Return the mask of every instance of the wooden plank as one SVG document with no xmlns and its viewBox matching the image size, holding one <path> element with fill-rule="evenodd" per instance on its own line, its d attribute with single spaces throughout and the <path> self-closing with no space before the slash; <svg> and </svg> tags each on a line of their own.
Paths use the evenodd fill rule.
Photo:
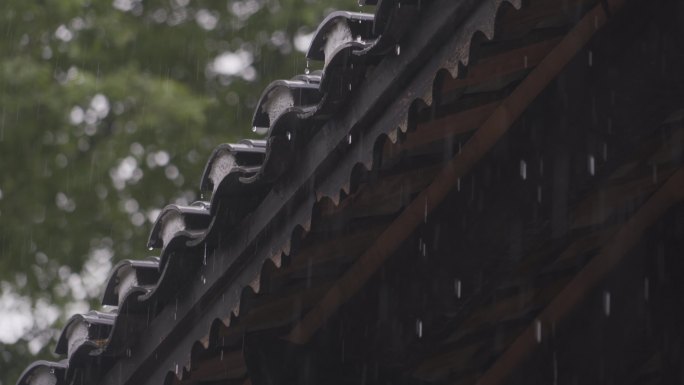
<svg viewBox="0 0 684 385">
<path fill-rule="evenodd" d="M 448 138 L 469 133 L 477 129 L 492 113 L 499 106 L 500 102 L 493 102 L 439 118 L 433 120 L 420 123 L 415 131 L 407 133 L 405 140 L 400 143 L 394 144 L 388 141 L 383 150 L 383 158 L 392 158 L 405 151 L 411 151 L 435 142 L 443 141 Z"/>
<path fill-rule="evenodd" d="M 640 198 L 650 195 L 658 185 L 659 180 L 667 179 L 676 171 L 676 167 L 671 164 L 673 158 L 681 157 L 682 153 L 681 143 L 684 136 L 684 129 L 680 128 L 669 131 L 666 137 L 656 135 L 641 145 L 636 153 L 636 157 L 616 170 L 607 178 L 608 182 L 594 193 L 585 199 L 575 207 L 571 227 L 575 229 L 583 227 L 593 226 L 606 220 L 622 206 L 629 202 L 634 202 Z"/>
<path fill-rule="evenodd" d="M 571 229 L 575 229 L 593 226 L 604 222 L 612 215 L 629 202 L 635 202 L 640 198 L 646 197 L 652 193 L 657 187 L 653 180 L 652 175 L 646 177 L 638 178 L 607 186 L 597 191 L 588 199 L 578 205 L 572 217 Z M 661 177 L 667 178 L 673 174 L 676 169 L 673 165 L 669 167 L 661 169 Z"/>
<path fill-rule="evenodd" d="M 522 71 L 530 70 L 538 65 L 543 59 L 560 41 L 561 37 L 555 37 L 544 41 L 538 42 L 519 48 L 510 50 L 491 56 L 481 58 L 470 65 L 467 69 L 467 74 L 465 78 L 458 78 L 454 79 L 449 76 L 445 76 L 441 89 L 441 94 L 447 94 L 463 88 L 487 82 L 497 81 L 497 79 L 503 78 Z"/>
<path fill-rule="evenodd" d="M 577 21 L 586 9 L 593 7 L 600 2 L 596 0 L 565 0 L 561 2 L 557 0 L 529 0 L 529 6 L 524 8 L 518 12 L 508 10 L 500 19 L 497 31 L 499 35 L 510 38 L 526 34 L 532 29 L 541 28 L 557 27 Z"/>
<path fill-rule="evenodd" d="M 355 193 L 343 200 L 336 206 L 330 200 L 327 205 L 323 205 L 320 209 L 321 214 L 328 217 L 342 213 L 346 216 L 354 218 L 388 215 L 396 213 L 407 204 L 411 196 L 425 188 L 439 171 L 439 165 L 430 165 L 384 176 L 369 183 L 362 184 Z"/>
<path fill-rule="evenodd" d="M 242 315 L 228 327 L 222 327 L 219 333 L 219 337 L 223 338 L 230 343 L 237 339 L 240 339 L 246 331 L 257 331 L 281 327 L 292 323 L 299 319 L 301 314 L 315 305 L 331 287 L 332 282 L 328 282 L 315 287 L 307 288 L 303 287 L 297 290 L 293 290 L 290 294 L 267 302 L 246 312 Z"/>
<path fill-rule="evenodd" d="M 444 379 L 453 371 L 464 370 L 468 369 L 469 361 L 476 352 L 485 347 L 486 343 L 479 341 L 455 350 L 451 350 L 434 356 L 420 363 L 413 372 L 414 377 L 423 381 L 433 382 Z"/>
<path fill-rule="evenodd" d="M 207 381 L 220 381 L 240 379 L 244 377 L 247 373 L 247 369 L 244 356 L 241 350 L 234 351 L 222 349 L 220 353 L 211 356 L 196 363 L 197 368 L 191 371 L 189 377 L 181 382 L 183 384 L 190 384 L 199 383 Z"/>
<path fill-rule="evenodd" d="M 271 276 L 276 279 L 286 279 L 290 276 L 313 267 L 341 259 L 347 259 L 349 256 L 354 257 L 361 253 L 381 232 L 385 227 L 383 223 L 378 223 L 367 226 L 354 228 L 353 231 L 334 238 L 313 241 L 303 246 L 289 264 L 271 272 Z"/>
</svg>

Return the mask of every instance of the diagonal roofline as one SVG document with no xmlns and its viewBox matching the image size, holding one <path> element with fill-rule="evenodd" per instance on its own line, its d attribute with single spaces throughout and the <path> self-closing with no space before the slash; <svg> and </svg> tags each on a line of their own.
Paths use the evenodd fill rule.
<svg viewBox="0 0 684 385">
<path fill-rule="evenodd" d="M 295 116 L 288 122 L 304 133 L 291 140 L 285 131 L 270 135 L 266 141 L 266 165 L 250 172 L 260 176 L 273 154 L 287 154 L 285 158 L 276 156 L 272 162 L 282 159 L 298 167 L 280 167 L 266 179 L 238 179 L 235 189 L 260 189 L 254 209 L 227 232 L 221 216 L 227 213 L 221 196 L 212 196 L 211 214 L 213 218 L 207 229 L 190 237 L 178 235 L 171 239 L 175 247 L 164 247 L 162 258 L 170 260 L 162 269 L 160 283 L 186 275 L 183 282 L 187 290 L 179 291 L 175 281 L 176 298 L 142 295 L 140 290 L 134 290 L 120 301 L 128 308 L 141 309 L 130 304 L 147 300 L 148 311 L 145 330 L 125 356 L 110 356 L 111 367 L 98 382 L 109 384 L 167 382 L 190 365 L 194 352 L 208 347 L 218 323 L 230 324 L 232 314 L 239 314 L 241 294 L 249 286 L 258 293 L 261 268 L 269 258 L 278 266 L 282 254 L 289 254 L 292 235 L 301 229 L 308 231 L 314 206 L 325 196 L 339 202 L 341 191 L 349 192 L 349 182 L 353 168 L 360 164 L 370 169 L 377 154 L 376 143 L 386 137 L 396 141 L 400 133 L 407 131 L 410 107 L 418 100 L 431 105 L 433 83 L 438 72 L 444 68 L 456 76 L 460 66 L 468 64 L 471 40 L 478 31 L 492 39 L 498 10 L 506 2 L 521 7 L 520 0 L 436 0 L 428 4 L 385 0 L 374 17 L 383 21 L 386 34 L 379 34 L 372 44 L 352 42 L 333 50 L 332 58 L 328 59 L 320 82 L 324 93 L 321 105 L 312 114 Z M 368 64 L 376 65 L 366 80 L 362 79 Z M 150 318 L 150 309 L 160 309 L 154 318 Z M 192 269 L 190 282 L 184 266 Z M 412 24 L 405 23 L 409 18 L 418 18 Z M 204 263 L 196 259 L 204 253 Z M 406 35 L 407 27 L 415 32 Z"/>
</svg>

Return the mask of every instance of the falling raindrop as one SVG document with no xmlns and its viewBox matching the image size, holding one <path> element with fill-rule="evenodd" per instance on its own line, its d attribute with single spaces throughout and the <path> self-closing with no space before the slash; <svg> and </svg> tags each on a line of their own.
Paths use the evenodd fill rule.
<svg viewBox="0 0 684 385">
<path fill-rule="evenodd" d="M 520 160 L 520 175 L 523 180 L 526 180 L 527 176 L 527 166 L 525 161 L 524 160 Z"/>
<path fill-rule="evenodd" d="M 353 140 L 352 134 L 350 134 L 347 136 L 347 140 L 348 144 L 352 144 Z"/>
<path fill-rule="evenodd" d="M 425 198 L 424 213 L 424 223 L 427 223 L 428 213 L 428 204 L 427 197 Z"/>
<path fill-rule="evenodd" d="M 603 308 L 605 316 L 610 316 L 611 306 L 611 296 L 610 292 L 606 291 L 604 291 L 603 296 Z"/>
<path fill-rule="evenodd" d="M 647 302 L 649 299 L 649 278 L 647 277 L 645 277 L 644 282 L 644 298 Z"/>
<path fill-rule="evenodd" d="M 528 67 L 528 57 L 526 54 L 524 57 L 524 68 L 527 69 Z"/>
<path fill-rule="evenodd" d="M 542 203 L 542 187 L 543 186 L 539 185 L 537 187 L 537 199 L 538 203 Z"/>
<path fill-rule="evenodd" d="M 206 266 L 207 264 L 207 243 L 205 243 L 204 246 L 204 250 L 203 265 Z"/>
<path fill-rule="evenodd" d="M 608 160 L 608 152 L 607 143 L 604 142 L 602 148 L 602 157 L 604 162 Z"/>
<path fill-rule="evenodd" d="M 202 284 L 206 284 L 206 278 L 203 274 L 201 277 Z"/>
<path fill-rule="evenodd" d="M 288 131 L 286 134 L 287 140 L 290 141 L 291 139 L 291 133 Z"/>
<path fill-rule="evenodd" d="M 591 176 L 594 176 L 595 174 L 595 159 L 593 155 L 589 155 L 588 158 L 588 171 Z"/>
<path fill-rule="evenodd" d="M 537 342 L 540 343 L 541 343 L 542 339 L 542 325 L 540 320 L 535 320 L 535 337 Z"/>
<path fill-rule="evenodd" d="M 457 279 L 456 279 L 454 283 L 454 288 L 456 297 L 459 299 L 461 298 L 462 284 L 461 280 Z"/>
<path fill-rule="evenodd" d="M 310 63 L 308 59 L 306 61 L 305 74 L 308 75 L 310 74 Z"/>
<path fill-rule="evenodd" d="M 222 349 L 220 353 L 220 360 L 223 361 L 224 354 L 224 350 Z"/>
<path fill-rule="evenodd" d="M 400 45 L 396 45 L 395 48 L 395 53 L 398 57 L 401 53 L 401 49 Z"/>
<path fill-rule="evenodd" d="M 350 82 L 348 85 L 348 90 L 351 91 L 352 89 L 352 85 Z"/>
<path fill-rule="evenodd" d="M 588 53 L 588 63 L 589 67 L 592 67 L 593 65 L 593 51 L 590 50 Z"/>
<path fill-rule="evenodd" d="M 175 320 L 177 319 L 177 315 L 178 303 L 178 299 L 176 298 L 175 302 L 174 319 Z"/>
<path fill-rule="evenodd" d="M 461 188 L 461 178 L 459 178 L 461 177 L 457 178 L 457 191 L 460 192 Z"/>
<path fill-rule="evenodd" d="M 175 374 L 178 375 L 179 367 L 177 363 L 175 365 Z"/>
<path fill-rule="evenodd" d="M 126 351 L 126 357 L 130 358 L 132 355 L 131 349 L 129 348 L 127 348 Z"/>
<path fill-rule="evenodd" d="M 422 338 L 423 331 L 423 327 L 422 322 L 419 318 L 416 322 L 416 331 L 418 338 Z"/>
</svg>

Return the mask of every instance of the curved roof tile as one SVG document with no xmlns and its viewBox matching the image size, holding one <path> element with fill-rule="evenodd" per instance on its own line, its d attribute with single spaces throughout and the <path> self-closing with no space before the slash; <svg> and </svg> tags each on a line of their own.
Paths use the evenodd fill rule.
<svg viewBox="0 0 684 385">
<path fill-rule="evenodd" d="M 128 259 L 119 262 L 112 270 L 107 281 L 102 300 L 102 304 L 108 306 L 121 306 L 125 297 L 135 288 L 152 288 L 157 282 L 160 276 L 159 267 L 159 257 L 153 257 L 145 260 L 132 260 Z"/>
<path fill-rule="evenodd" d="M 328 15 L 319 25 L 312 40 L 310 47 L 306 55 L 308 59 L 327 62 L 328 63 L 334 51 L 339 47 L 347 43 L 354 41 L 361 44 L 368 44 L 378 38 L 373 33 L 374 15 L 370 14 L 342 11 L 335 11 Z"/>
<path fill-rule="evenodd" d="M 53 362 L 41 360 L 40 361 L 36 361 L 29 365 L 20 376 L 17 382 L 17 385 L 42 385 L 46 384 L 61 385 L 66 384 L 65 378 L 67 367 L 67 361 Z"/>
<path fill-rule="evenodd" d="M 154 224 L 148 242 L 148 248 L 166 248 L 172 239 L 181 232 L 194 235 L 203 232 L 207 227 L 211 219 L 209 208 L 209 204 L 205 202 L 195 202 L 191 206 L 169 205 L 164 208 L 159 215 Z"/>
</svg>

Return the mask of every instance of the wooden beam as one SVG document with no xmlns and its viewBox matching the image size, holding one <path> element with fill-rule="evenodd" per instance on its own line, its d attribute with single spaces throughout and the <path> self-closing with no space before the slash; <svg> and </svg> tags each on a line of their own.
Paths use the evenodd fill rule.
<svg viewBox="0 0 684 385">
<path fill-rule="evenodd" d="M 608 20 L 602 5 L 597 5 L 583 17 L 580 21 L 500 105 L 473 135 L 460 152 L 447 163 L 432 183 L 415 198 L 388 228 L 380 235 L 376 241 L 331 288 L 321 301 L 294 327 L 286 338 L 292 342 L 302 344 L 308 342 L 315 333 L 337 309 L 363 287 L 389 256 L 393 254 L 405 240 L 445 198 L 457 183 L 497 142 L 535 99 L 558 75 L 571 60 L 588 42 L 591 38 Z M 617 11 L 623 4 L 625 0 L 608 0 L 613 10 Z"/>
<path fill-rule="evenodd" d="M 556 46 L 560 40 L 560 37 L 555 37 L 539 42 L 538 42 L 519 48 L 510 50 L 488 57 L 483 58 L 479 60 L 470 67 L 465 78 L 455 78 L 447 77 L 442 84 L 442 93 L 449 93 L 462 88 L 479 84 L 484 82 L 506 77 L 521 71 L 529 70 L 535 67 L 544 59 L 551 49 Z"/>
<path fill-rule="evenodd" d="M 542 333 L 550 327 L 543 327 L 562 320 L 601 280 L 624 256 L 640 240 L 643 233 L 670 208 L 680 202 L 684 201 L 684 169 L 680 168 L 639 210 L 628 222 L 624 224 L 609 244 L 602 249 L 601 253 L 592 259 L 542 312 L 508 348 L 480 379 L 477 383 L 481 385 L 488 385 L 501 384 L 513 371 L 537 346 L 538 322 L 542 324 Z"/>
<path fill-rule="evenodd" d="M 493 102 L 487 104 L 468 109 L 460 112 L 429 121 L 423 122 L 418 124 L 416 130 L 408 132 L 404 141 L 396 144 L 387 141 L 382 154 L 387 158 L 391 158 L 404 151 L 410 151 L 438 141 L 442 141 L 451 136 L 461 135 L 475 131 L 492 113 L 499 106 L 500 102 Z"/>
<path fill-rule="evenodd" d="M 664 184 L 621 228 L 609 244 L 607 244 L 597 256 L 593 258 L 539 315 L 535 321 L 525 329 L 499 358 L 478 381 L 478 385 L 490 385 L 501 384 L 513 371 L 538 345 L 537 338 L 539 323 L 541 323 L 542 336 L 549 330 L 551 324 L 556 324 L 569 314 L 572 309 L 579 304 L 582 299 L 601 282 L 602 278 L 613 269 L 626 253 L 634 247 L 641 238 L 642 234 L 671 207 L 680 202 L 684 201 L 684 169 L 679 168 Z"/>
<path fill-rule="evenodd" d="M 242 350 L 233 351 L 227 350 L 201 361 L 197 364 L 197 368 L 191 371 L 189 378 L 183 380 L 180 384 L 191 384 L 212 381 L 221 381 L 241 379 L 247 374 L 247 369 Z"/>
</svg>

